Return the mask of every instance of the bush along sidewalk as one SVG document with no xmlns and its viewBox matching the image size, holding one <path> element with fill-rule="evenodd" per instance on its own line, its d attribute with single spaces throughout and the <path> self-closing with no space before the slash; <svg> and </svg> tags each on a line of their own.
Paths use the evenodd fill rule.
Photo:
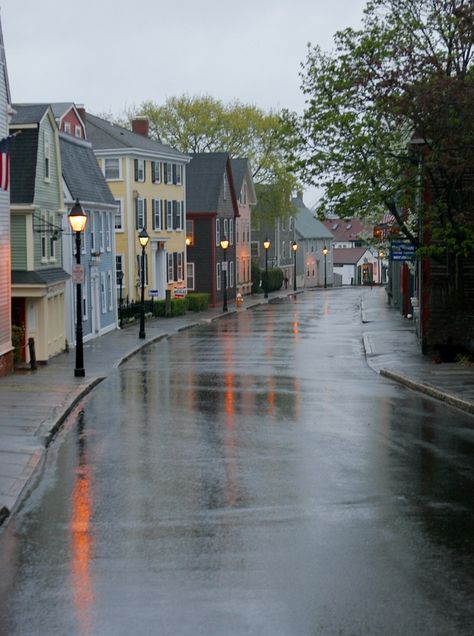
<svg viewBox="0 0 474 636">
<path fill-rule="evenodd" d="M 144 308 L 146 316 L 161 317 L 174 317 L 183 315 L 188 311 L 198 312 L 207 310 L 209 305 L 209 294 L 201 293 L 191 293 L 183 298 L 173 298 L 170 302 L 170 314 L 166 313 L 166 300 L 147 300 L 144 304 Z M 122 314 L 122 319 L 124 324 L 134 322 L 139 319 L 141 306 L 141 302 L 132 302 L 122 306 L 121 310 Z"/>
<path fill-rule="evenodd" d="M 278 268 L 273 268 L 268 270 L 268 276 L 264 270 L 261 272 L 262 288 L 263 290 L 267 289 L 268 292 L 276 291 L 281 289 L 283 283 L 284 277 L 283 271 Z"/>
</svg>

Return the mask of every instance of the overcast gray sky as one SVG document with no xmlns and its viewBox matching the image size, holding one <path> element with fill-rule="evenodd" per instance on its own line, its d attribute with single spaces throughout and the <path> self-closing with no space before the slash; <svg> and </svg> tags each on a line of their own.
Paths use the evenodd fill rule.
<svg viewBox="0 0 474 636">
<path fill-rule="evenodd" d="M 120 0 L 0 0 L 3 30 L 13 102 L 40 102 L 71 101 L 84 104 L 89 112 L 121 114 L 125 108 L 149 99 L 161 103 L 169 96 L 209 94 L 226 102 L 235 99 L 264 108 L 288 108 L 301 111 L 304 103 L 300 88 L 299 65 L 305 59 L 307 42 L 331 49 L 334 31 L 359 24 L 366 0 L 242 0 L 229 3 L 216 0 L 143 0 L 136 2 Z"/>
</svg>

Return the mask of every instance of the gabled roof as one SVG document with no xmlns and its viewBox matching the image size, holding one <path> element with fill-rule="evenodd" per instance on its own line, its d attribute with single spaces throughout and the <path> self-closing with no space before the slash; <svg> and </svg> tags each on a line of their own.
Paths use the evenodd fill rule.
<svg viewBox="0 0 474 636">
<path fill-rule="evenodd" d="M 12 117 L 10 125 L 15 126 L 31 124 L 39 124 L 47 112 L 50 108 L 50 104 L 13 104 L 12 106 L 15 112 Z"/>
<path fill-rule="evenodd" d="M 197 153 L 191 155 L 192 159 L 187 168 L 186 173 L 186 191 L 187 211 L 192 212 L 213 212 L 217 211 L 219 198 L 227 163 L 229 159 L 228 153 Z"/>
<path fill-rule="evenodd" d="M 23 129 L 21 133 L 12 138 L 10 149 L 10 199 L 12 204 L 29 204 L 34 203 L 39 129 L 37 127 Z"/>
<path fill-rule="evenodd" d="M 333 248 L 333 265 L 343 265 L 348 264 L 353 265 L 357 264 L 367 251 L 370 255 L 370 250 L 366 247 L 359 247 L 355 248 Z"/>
<path fill-rule="evenodd" d="M 119 151 L 132 150 L 154 154 L 163 155 L 168 158 L 185 162 L 189 161 L 189 156 L 176 150 L 169 146 L 153 140 L 131 131 L 93 115 L 87 112 L 85 121 L 88 139 L 92 143 L 94 150 L 114 150 Z"/>
<path fill-rule="evenodd" d="M 73 198 L 77 198 L 81 201 L 115 205 L 115 200 L 100 169 L 90 143 L 76 138 L 66 134 L 60 133 L 60 147 L 63 178 Z"/>
<path fill-rule="evenodd" d="M 369 224 L 365 223 L 358 217 L 344 220 L 339 218 L 326 219 L 323 224 L 333 233 L 335 242 L 353 242 L 359 239 L 363 239 L 372 234 L 373 227 Z"/>
<path fill-rule="evenodd" d="M 246 158 L 235 158 L 231 160 L 232 174 L 237 197 L 239 196 L 242 189 L 244 178 L 247 175 L 250 190 L 248 193 L 249 201 L 251 205 L 255 205 L 257 200 L 256 195 L 255 188 L 251 172 L 249 160 Z"/>
<path fill-rule="evenodd" d="M 60 119 L 63 115 L 67 113 L 71 108 L 75 106 L 73 102 L 54 102 L 56 103 L 51 103 L 51 107 L 54 115 L 56 119 Z"/>
<path fill-rule="evenodd" d="M 329 230 L 324 226 L 304 204 L 301 195 L 292 199 L 292 202 L 296 209 L 295 220 L 295 228 L 298 236 L 303 239 L 321 239 L 332 240 L 333 236 Z"/>
</svg>

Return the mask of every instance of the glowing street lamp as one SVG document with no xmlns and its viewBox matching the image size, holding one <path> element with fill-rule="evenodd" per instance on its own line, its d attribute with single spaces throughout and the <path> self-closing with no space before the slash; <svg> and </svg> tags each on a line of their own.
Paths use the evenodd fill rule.
<svg viewBox="0 0 474 636">
<path fill-rule="evenodd" d="M 143 339 L 146 337 L 145 328 L 145 317 L 144 296 L 145 274 L 145 249 L 149 241 L 149 236 L 145 228 L 143 228 L 138 235 L 139 242 L 142 248 L 141 261 L 141 293 L 140 316 L 139 339 Z"/>
<path fill-rule="evenodd" d="M 325 245 L 322 250 L 322 252 L 324 256 L 324 288 L 327 288 L 327 261 L 328 249 Z"/>
<path fill-rule="evenodd" d="M 294 262 L 293 283 L 293 290 L 296 291 L 297 289 L 296 267 L 296 259 L 298 247 L 297 241 L 293 241 L 292 246 L 292 248 L 294 256 Z"/>
<path fill-rule="evenodd" d="M 227 300 L 227 250 L 229 246 L 229 240 L 225 237 L 220 240 L 220 245 L 223 251 L 224 260 L 222 265 L 223 281 L 223 310 L 224 312 L 228 311 Z"/>
<path fill-rule="evenodd" d="M 268 250 L 271 244 L 268 238 L 268 236 L 263 242 L 263 246 L 265 250 L 265 285 L 264 298 L 268 298 Z"/>
<path fill-rule="evenodd" d="M 79 377 L 85 377 L 83 349 L 82 303 L 82 285 L 84 278 L 83 266 L 81 267 L 81 234 L 84 230 L 87 222 L 87 217 L 79 202 L 79 199 L 77 199 L 67 218 L 75 235 L 76 260 L 78 281 L 76 284 L 76 350 L 74 376 Z"/>
</svg>

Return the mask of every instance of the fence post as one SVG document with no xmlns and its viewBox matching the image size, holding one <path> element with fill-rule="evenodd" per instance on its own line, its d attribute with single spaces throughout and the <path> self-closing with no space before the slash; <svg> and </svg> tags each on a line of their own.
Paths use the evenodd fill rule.
<svg viewBox="0 0 474 636">
<path fill-rule="evenodd" d="M 35 342 L 33 337 L 29 337 L 28 340 L 29 355 L 30 359 L 30 364 L 31 370 L 36 370 L 37 368 L 36 356 L 35 349 Z"/>
</svg>

